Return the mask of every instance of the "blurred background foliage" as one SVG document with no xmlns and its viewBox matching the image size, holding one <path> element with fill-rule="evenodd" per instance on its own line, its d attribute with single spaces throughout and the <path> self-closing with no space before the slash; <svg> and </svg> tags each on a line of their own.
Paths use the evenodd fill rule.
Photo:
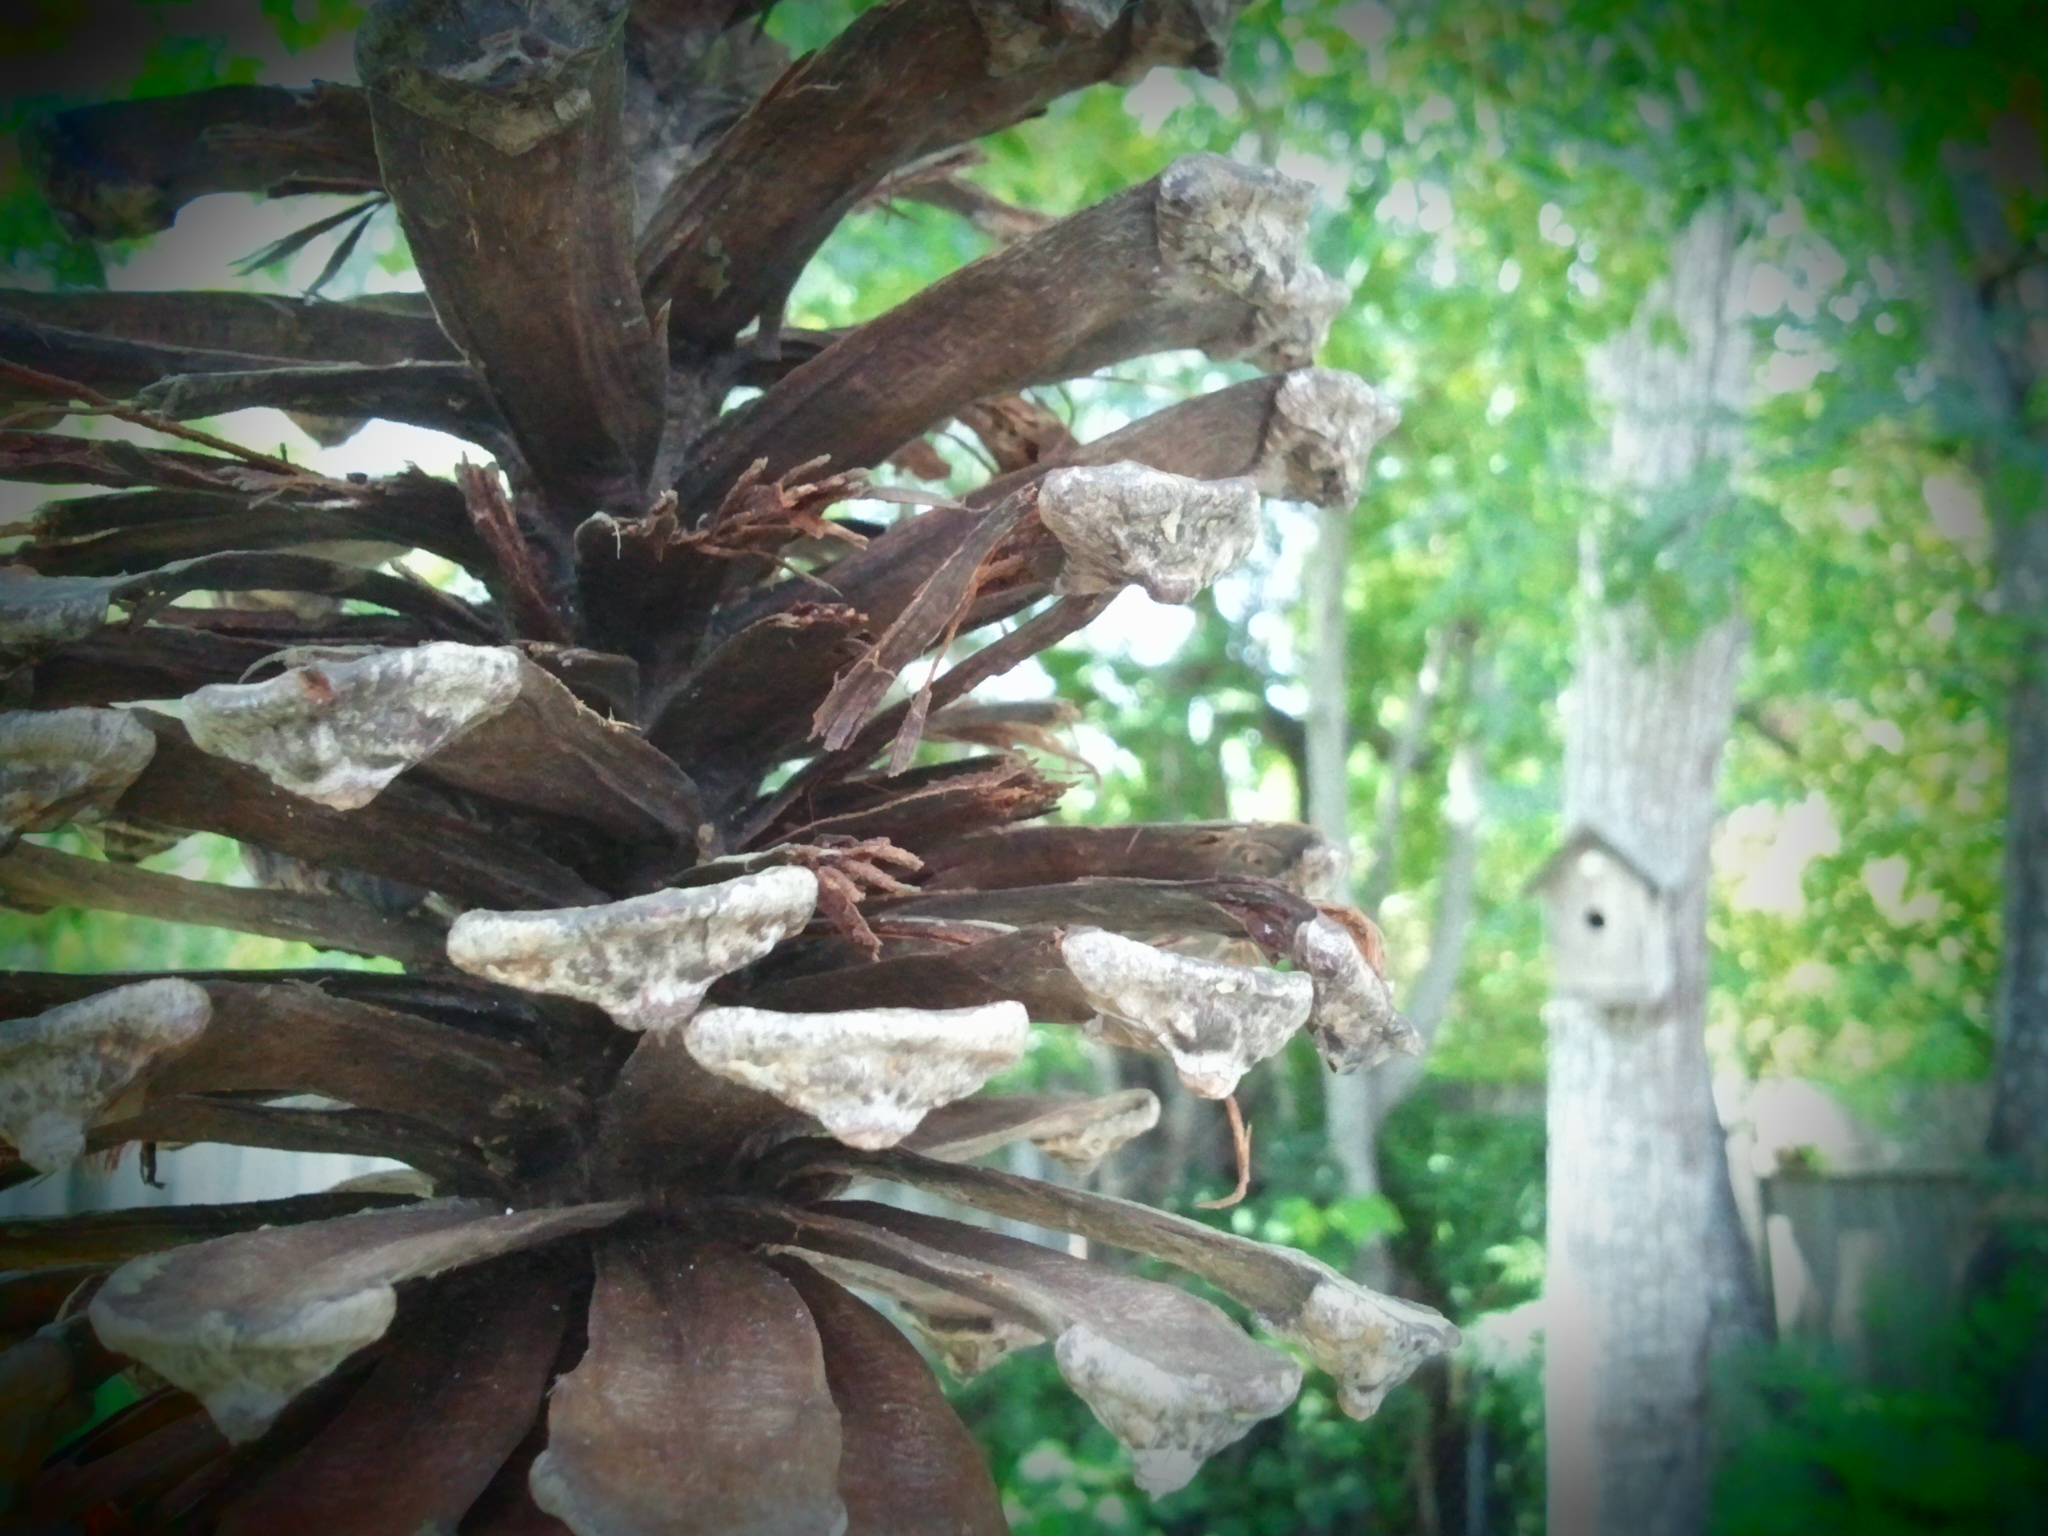
<svg viewBox="0 0 2048 1536">
<path fill-rule="evenodd" d="M 1931 320 L 1911 251 L 1928 218 L 1879 183 L 1848 125 L 1881 108 L 1900 129 L 1902 185 L 1926 187 L 1942 141 L 2005 105 L 1992 82 L 2025 76 L 2044 46 L 2019 5 L 1763 6 L 1693 0 L 1257 1 L 1218 80 L 1168 73 L 1086 91 L 990 141 L 969 178 L 1005 201 L 1063 215 L 1202 149 L 1273 164 L 1319 189 L 1317 259 L 1357 289 L 1323 356 L 1387 389 L 1404 412 L 1355 515 L 1346 580 L 1354 852 L 1405 986 L 1431 951 L 1457 750 L 1476 752 L 1482 825 L 1476 896 L 1441 1031 L 1421 1084 L 1383 1127 L 1383 1197 L 1346 1196 L 1325 1139 L 1316 1061 L 1301 1041 L 1246 1084 L 1257 1166 L 1250 1198 L 1229 1212 L 1196 1208 L 1230 1183 L 1219 1128 L 1174 1111 L 1120 1178 L 1167 1206 L 1348 1264 L 1385 1239 L 1401 1284 L 1466 1327 L 1467 1348 L 1363 1426 L 1344 1419 L 1317 1387 L 1156 1505 L 1133 1492 L 1119 1453 L 1038 1352 L 960 1388 L 960 1406 L 988 1445 L 1021 1536 L 1084 1530 L 1237 1536 L 1339 1531 L 1530 1532 L 1542 1526 L 1540 1387 L 1531 1310 L 1542 1289 L 1544 963 L 1538 910 L 1523 888 L 1557 837 L 1558 717 L 1582 547 L 1609 550 L 1608 590 L 1641 593 L 1675 631 L 1703 621 L 1736 574 L 1752 639 L 1717 846 L 1711 1044 L 1733 1106 L 1751 1084 L 1798 1078 L 1820 1085 L 1882 1133 L 1907 1134 L 1920 1090 L 1980 1084 L 1989 1065 L 2003 779 L 1999 680 L 2011 637 L 1992 599 L 1991 526 L 1961 449 L 1968 423 L 1929 366 Z M 1081 703 L 1071 817 L 1114 821 L 1299 816 L 1306 657 L 1299 598 L 1313 518 L 1281 507 L 1250 564 L 1186 612 L 1123 598 L 1096 631 L 1004 685 Z M 1719 1522 L 1727 1532 L 2004 1531 L 2044 1488 L 1983 1387 L 2042 1303 L 2019 1291 L 1990 1298 L 1938 1336 L 1902 1380 L 1857 1380 L 1827 1349 L 1796 1340 L 1735 1368 Z M 1705 519 L 1683 502 L 1625 528 L 1584 489 L 1597 426 L 1583 362 L 1663 270 L 1669 235 L 1710 190 L 1738 192 L 1762 263 L 1748 298 L 1758 337 L 1758 393 L 1734 504 Z M 0 108 L 0 131 L 59 104 L 228 82 L 347 75 L 348 0 L 29 0 L 0 21 L 0 46 L 32 88 Z M 67 239 L 25 182 L 10 139 L 0 163 L 0 256 L 19 285 L 305 287 L 327 258 L 322 244 L 239 279 L 229 263 L 327 209 L 212 198 L 149 246 L 92 248 Z M 989 247 L 953 215 L 905 201 L 856 211 L 809 269 L 789 308 L 793 325 L 844 325 L 878 314 Z M 0 917 L 5 963 L 82 970 L 339 963 L 295 946 L 109 916 Z M 1153 359 L 1043 396 L 1085 438 L 1244 370 L 1188 355 Z M 417 286 L 386 214 L 325 292 Z M 1065 1032 L 1047 1032 L 1019 1077 L 1040 1086 L 1099 1086 L 1104 1065 Z M 864 7 L 853 0 L 782 0 L 766 25 L 796 52 L 817 45 Z M 233 848 L 193 838 L 150 866 L 240 880 Z M 962 487 L 984 473 L 973 444 L 949 434 L 934 444 Z M 312 460 L 320 450 L 269 417 L 236 426 Z M 208 218 L 260 233 L 229 249 Z"/>
</svg>

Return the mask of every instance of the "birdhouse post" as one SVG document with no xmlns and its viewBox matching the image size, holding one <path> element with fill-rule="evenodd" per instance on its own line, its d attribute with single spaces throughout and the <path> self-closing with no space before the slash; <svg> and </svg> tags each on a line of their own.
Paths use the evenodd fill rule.
<svg viewBox="0 0 2048 1536">
<path fill-rule="evenodd" d="M 1555 993 L 1602 1005 L 1649 1006 L 1663 999 L 1673 987 L 1674 972 L 1667 889 L 1649 870 L 1594 828 L 1574 828 L 1529 884 L 1544 902 Z"/>
</svg>

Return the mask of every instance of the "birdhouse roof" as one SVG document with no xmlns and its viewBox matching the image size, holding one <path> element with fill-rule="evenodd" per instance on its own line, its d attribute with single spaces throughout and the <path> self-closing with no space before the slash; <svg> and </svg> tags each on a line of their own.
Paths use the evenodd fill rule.
<svg viewBox="0 0 2048 1536">
<path fill-rule="evenodd" d="M 1525 884 L 1525 894 L 1543 891 L 1568 869 L 1582 852 L 1595 849 L 1608 855 L 1627 869 L 1652 891 L 1660 895 L 1668 893 L 1669 885 L 1642 859 L 1593 825 L 1583 822 L 1572 826 L 1558 846 Z"/>
</svg>

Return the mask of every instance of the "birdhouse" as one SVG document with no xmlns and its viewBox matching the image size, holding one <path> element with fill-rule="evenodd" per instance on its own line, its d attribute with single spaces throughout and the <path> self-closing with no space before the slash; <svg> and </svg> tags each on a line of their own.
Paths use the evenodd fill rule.
<svg viewBox="0 0 2048 1536">
<path fill-rule="evenodd" d="M 1652 873 L 1593 828 L 1576 828 L 1529 883 L 1544 902 L 1555 993 L 1600 1004 L 1644 1006 L 1662 1000 L 1674 983 L 1667 890 Z"/>
</svg>

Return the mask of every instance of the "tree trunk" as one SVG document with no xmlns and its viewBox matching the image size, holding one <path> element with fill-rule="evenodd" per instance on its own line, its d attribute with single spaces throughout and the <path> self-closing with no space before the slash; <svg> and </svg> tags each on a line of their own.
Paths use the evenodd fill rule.
<svg viewBox="0 0 2048 1536">
<path fill-rule="evenodd" d="M 2003 530 L 2000 581 L 2004 609 L 2023 626 L 2008 711 L 2008 791 L 2004 877 L 2004 948 L 1998 997 L 1993 1117 L 1988 1151 L 2013 1178 L 2032 1186 L 2048 1185 L 2048 621 L 2048 508 L 2037 508 Z"/>
<path fill-rule="evenodd" d="M 1974 148 L 1951 144 L 1944 155 L 1967 249 L 1965 271 L 1948 250 L 1928 252 L 1945 370 L 1966 391 L 1976 430 L 1971 455 L 1997 529 L 1999 611 L 2011 639 L 2002 967 L 1995 1014 L 1994 1108 L 1988 1151 L 2003 1173 L 2023 1184 L 2048 1184 L 2048 491 L 2042 480 L 2043 429 L 2028 419 L 2025 403 L 2048 376 L 2048 340 L 2043 340 L 2043 260 L 2018 244 L 2008 206 L 2036 190 L 2045 173 L 2039 134 L 2021 114 L 2010 113 L 1993 125 L 1990 144 Z"/>
<path fill-rule="evenodd" d="M 1318 537 L 1307 578 L 1310 638 L 1309 652 L 1306 798 L 1308 819 L 1338 856 L 1337 888 L 1327 899 L 1349 903 L 1352 886 L 1348 766 L 1349 746 L 1344 591 L 1347 566 L 1349 508 L 1325 508 L 1319 515 Z M 1324 1075 L 1325 1138 L 1349 1196 L 1370 1195 L 1379 1192 L 1370 1074 Z M 1368 1268 L 1384 1269 L 1384 1258 Z"/>
<path fill-rule="evenodd" d="M 1709 1488 L 1708 1368 L 1716 1347 L 1761 1320 L 1760 1304 L 1730 1185 L 1703 1039 L 1706 1000 L 1709 851 L 1719 759 L 1729 731 L 1743 639 L 1739 621 L 1724 618 L 1684 645 L 1662 639 L 1644 608 L 1603 606 L 1597 575 L 1591 572 L 1565 729 L 1564 827 L 1593 829 L 1655 879 L 1667 902 L 1670 985 L 1654 1003 L 1624 1006 L 1557 994 L 1549 1005 L 1548 1347 L 1545 1388 L 1549 1460 L 1549 1528 L 1554 1536 L 1690 1536 L 1704 1528 Z M 1710 204 L 1676 242 L 1670 275 L 1597 363 L 1614 410 L 1608 469 L 1612 491 L 1644 500 L 1708 485 L 1735 446 L 1724 417 L 1740 407 L 1749 354 L 1737 309 L 1742 292 L 1732 210 Z M 1677 351 L 1651 341 L 1654 328 L 1676 321 L 1688 345 Z"/>
<path fill-rule="evenodd" d="M 2037 195 L 2048 172 L 2041 135 L 2017 110 L 1994 120 L 1983 145 L 1948 144 L 1943 156 L 1964 239 L 1964 259 L 1937 238 L 1926 251 L 1944 372 L 1963 389 L 1975 427 L 1971 456 L 1995 524 L 1999 615 L 2008 632 L 2013 669 L 2007 706 L 2007 778 L 2001 970 L 1994 1011 L 1993 1108 L 1986 1148 L 1995 1184 L 2026 1197 L 2048 1187 L 2048 487 L 2042 479 L 2044 431 L 2025 406 L 2048 378 L 2048 291 L 2041 252 L 2018 243 L 2013 210 Z M 2000 1421 L 2040 1452 L 2048 1441 L 2048 1324 L 2040 1320 L 1997 1388 Z M 2023 1278 L 2039 1239 L 2006 1221 L 1992 1226 L 1969 1262 L 1968 1288 L 1985 1297 Z M 1882 122 L 1866 125 L 1867 142 L 1889 167 L 1898 163 L 1893 136 Z"/>
</svg>

